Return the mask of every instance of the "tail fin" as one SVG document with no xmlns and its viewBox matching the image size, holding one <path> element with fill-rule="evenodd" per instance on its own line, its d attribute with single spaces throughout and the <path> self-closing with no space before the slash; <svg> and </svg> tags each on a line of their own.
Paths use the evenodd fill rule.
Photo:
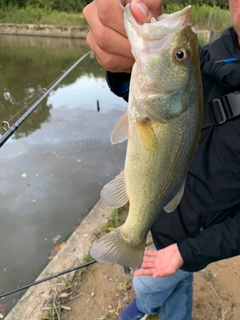
<svg viewBox="0 0 240 320">
<path fill-rule="evenodd" d="M 126 266 L 134 268 L 140 268 L 142 261 L 145 248 L 145 238 L 141 245 L 135 245 L 126 241 L 119 232 L 120 228 L 117 228 L 111 232 L 106 234 L 100 238 L 97 242 L 95 242 L 90 250 L 90 253 L 93 258 L 100 263 L 107 265 L 119 264 L 123 266 Z"/>
</svg>

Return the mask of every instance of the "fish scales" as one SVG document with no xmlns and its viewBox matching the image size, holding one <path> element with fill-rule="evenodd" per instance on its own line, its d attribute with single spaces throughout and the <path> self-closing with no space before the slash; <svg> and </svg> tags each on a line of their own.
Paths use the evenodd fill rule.
<svg viewBox="0 0 240 320">
<path fill-rule="evenodd" d="M 173 182 L 176 186 L 169 195 L 169 178 L 176 176 L 181 182 L 183 178 L 179 178 L 180 173 L 183 177 L 186 173 L 185 170 L 185 165 L 188 154 L 187 149 L 182 146 L 183 141 L 185 141 L 194 133 L 195 129 L 193 125 L 191 133 L 191 128 L 177 130 L 180 125 L 171 125 L 171 129 L 168 124 L 164 124 L 158 126 L 163 135 L 165 134 L 168 141 L 164 144 L 171 149 L 171 158 L 166 157 L 167 153 L 160 149 L 156 158 L 143 157 L 148 154 L 143 148 L 140 140 L 138 144 L 134 141 L 136 149 L 139 149 L 139 156 L 138 161 L 144 164 L 147 163 L 147 166 L 139 166 L 133 165 L 135 156 L 134 149 L 130 145 L 128 149 L 132 150 L 132 154 L 127 154 L 128 160 L 128 166 L 125 168 L 126 172 L 126 176 L 129 174 L 134 182 L 131 184 L 131 190 L 127 190 L 131 199 L 128 218 L 124 231 L 129 233 L 134 237 L 134 233 L 132 227 L 139 217 L 142 217 L 142 224 L 137 224 L 136 227 L 146 230 L 146 224 L 149 228 L 157 212 L 157 207 L 164 207 L 180 187 L 176 182 Z M 169 139 L 169 133 L 168 135 L 170 129 L 172 130 L 172 134 L 176 139 Z M 182 159 L 181 162 L 176 163 L 176 159 Z M 153 215 L 149 216 L 148 211 L 152 211 Z M 150 166 L 155 170 L 148 171 Z M 126 231 L 126 225 L 131 229 Z M 139 235 L 144 234 L 142 230 Z M 186 138 L 181 137 L 186 134 Z M 152 160 L 152 165 L 148 162 Z M 144 202 L 140 199 L 146 199 Z M 184 117 L 189 115 L 183 114 Z M 175 122 L 179 122 L 178 118 Z M 157 189 L 159 193 L 155 193 Z M 164 131 L 162 127 L 166 128 Z M 160 167 L 162 170 L 158 171 Z M 167 165 L 166 169 L 163 168 Z"/>
<path fill-rule="evenodd" d="M 124 171 L 102 189 L 101 196 L 108 205 L 115 207 L 119 207 L 129 201 L 129 210 L 127 218 L 124 224 L 110 233 L 105 235 L 92 245 L 90 253 L 98 262 L 110 265 L 117 263 L 122 265 L 136 268 L 140 267 L 144 251 L 146 236 L 156 216 L 161 208 L 168 212 L 173 211 L 180 201 L 183 194 L 186 174 L 197 146 L 200 134 L 202 114 L 202 92 L 199 61 L 198 56 L 198 44 L 196 32 L 190 24 L 191 6 L 187 7 L 178 12 L 168 15 L 161 16 L 147 24 L 141 25 L 135 21 L 131 13 L 130 4 L 124 8 L 124 18 L 126 29 L 136 62 L 133 67 L 130 85 L 129 100 L 127 113 L 121 118 L 114 128 L 111 138 L 112 143 L 122 142 L 128 137 L 128 141 Z"/>
</svg>

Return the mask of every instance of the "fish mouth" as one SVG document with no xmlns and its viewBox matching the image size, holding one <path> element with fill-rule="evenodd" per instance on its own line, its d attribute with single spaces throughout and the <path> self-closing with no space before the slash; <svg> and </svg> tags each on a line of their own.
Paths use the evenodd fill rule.
<svg viewBox="0 0 240 320">
<path fill-rule="evenodd" d="M 162 38 L 168 34 L 178 32 L 182 30 L 186 25 L 190 24 L 192 9 L 191 4 L 180 11 L 169 14 L 162 14 L 156 18 L 151 18 L 150 23 L 146 23 L 142 24 L 136 21 L 132 14 L 131 5 L 128 3 L 124 9 L 124 18 L 126 31 L 130 27 L 134 29 L 140 37 L 144 40 L 158 40 Z"/>
<path fill-rule="evenodd" d="M 163 21 L 164 19 L 164 23 L 171 23 L 171 27 L 179 28 L 181 25 L 184 26 L 191 22 L 190 21 L 191 17 L 192 9 L 191 5 L 189 5 L 187 6 L 181 10 L 170 14 L 162 14 L 155 19 L 156 18 L 152 18 L 151 21 L 152 22 L 159 21 Z M 175 22 L 178 25 L 174 26 Z"/>
</svg>

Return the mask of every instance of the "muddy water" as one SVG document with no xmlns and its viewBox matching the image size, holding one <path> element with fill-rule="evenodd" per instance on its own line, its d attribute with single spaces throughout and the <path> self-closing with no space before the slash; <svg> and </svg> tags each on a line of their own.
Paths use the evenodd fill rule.
<svg viewBox="0 0 240 320">
<path fill-rule="evenodd" d="M 65 241 L 99 199 L 99 194 L 103 185 L 117 174 L 123 167 L 125 152 L 125 144 L 111 146 L 109 140 L 113 126 L 126 109 L 126 103 L 112 94 L 105 81 L 105 73 L 95 61 L 88 57 L 79 64 L 43 102 L 16 132 L 12 138 L 1 148 L 0 166 L 1 170 L 0 196 L 1 200 L 0 211 L 0 294 L 32 282 L 48 262 L 54 246 Z M 12 125 L 40 93 L 53 82 L 88 50 L 83 40 L 32 37 L 0 36 L 0 123 L 6 119 Z M 6 311 L 10 309 L 21 294 L 15 294 L 0 301 L 0 304 L 7 304 Z M 55 237 L 60 240 L 56 243 L 52 243 Z M 96 107 L 98 99 L 100 110 Z M 1 135 L 5 131 L 0 129 Z"/>
</svg>

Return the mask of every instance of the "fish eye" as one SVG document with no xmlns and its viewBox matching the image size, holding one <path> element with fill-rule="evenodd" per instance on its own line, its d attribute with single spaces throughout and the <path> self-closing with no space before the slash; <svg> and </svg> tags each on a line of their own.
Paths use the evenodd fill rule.
<svg viewBox="0 0 240 320">
<path fill-rule="evenodd" d="M 179 62 L 185 62 L 188 58 L 189 56 L 187 51 L 185 51 L 187 50 L 183 48 L 179 48 L 175 50 L 174 55 L 175 59 Z"/>
</svg>

